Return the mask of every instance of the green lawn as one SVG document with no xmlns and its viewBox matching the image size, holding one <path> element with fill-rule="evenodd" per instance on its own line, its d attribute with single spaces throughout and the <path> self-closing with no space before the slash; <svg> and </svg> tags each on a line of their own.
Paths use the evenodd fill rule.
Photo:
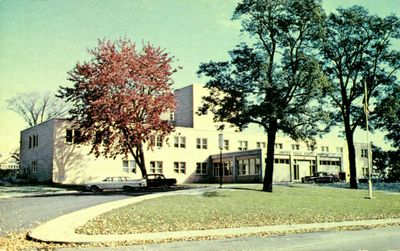
<svg viewBox="0 0 400 251">
<path fill-rule="evenodd" d="M 295 185 L 297 186 L 274 186 L 274 193 L 267 193 L 244 187 L 233 190 L 215 190 L 197 196 L 189 195 L 180 195 L 168 196 L 142 202 L 111 211 L 96 218 L 77 230 L 78 233 L 93 234 L 120 234 L 149 232 L 194 230 L 235 227 L 322 222 L 343 221 L 365 219 L 396 218 L 400 217 L 400 194 L 386 194 L 382 192 L 374 192 L 374 199 L 365 199 L 367 191 L 311 186 Z M 261 185 L 249 187 L 261 190 Z"/>
</svg>

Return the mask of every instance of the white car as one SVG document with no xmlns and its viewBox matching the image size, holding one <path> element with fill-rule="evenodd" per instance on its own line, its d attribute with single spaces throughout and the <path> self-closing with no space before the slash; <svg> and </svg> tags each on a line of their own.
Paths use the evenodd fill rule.
<svg viewBox="0 0 400 251">
<path fill-rule="evenodd" d="M 134 189 L 140 189 L 146 187 L 147 187 L 147 183 L 146 179 L 129 179 L 129 177 L 119 176 L 115 177 L 108 177 L 104 179 L 104 180 L 100 182 L 90 183 L 86 185 L 87 189 L 92 191 L 93 192 L 100 192 L 104 190 L 119 190 L 130 191 Z"/>
</svg>

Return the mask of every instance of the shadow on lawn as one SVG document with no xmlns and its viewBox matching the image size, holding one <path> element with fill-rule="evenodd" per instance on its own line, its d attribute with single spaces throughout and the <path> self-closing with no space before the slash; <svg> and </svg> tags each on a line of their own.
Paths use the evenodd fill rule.
<svg viewBox="0 0 400 251">
<path fill-rule="evenodd" d="M 258 189 L 245 187 L 230 187 L 227 189 L 238 190 L 249 191 L 264 192 L 262 189 Z"/>
</svg>

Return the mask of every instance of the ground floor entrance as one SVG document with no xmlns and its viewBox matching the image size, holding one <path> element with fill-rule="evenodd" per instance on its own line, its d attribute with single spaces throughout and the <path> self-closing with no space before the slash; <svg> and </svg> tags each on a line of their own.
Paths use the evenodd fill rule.
<svg viewBox="0 0 400 251">
<path fill-rule="evenodd" d="M 216 155 L 211 155 L 212 171 L 212 175 L 211 179 L 215 182 L 219 182 L 221 175 L 223 182 L 261 182 L 262 178 L 262 155 L 261 150 L 251 150 L 247 151 L 233 152 Z"/>
</svg>

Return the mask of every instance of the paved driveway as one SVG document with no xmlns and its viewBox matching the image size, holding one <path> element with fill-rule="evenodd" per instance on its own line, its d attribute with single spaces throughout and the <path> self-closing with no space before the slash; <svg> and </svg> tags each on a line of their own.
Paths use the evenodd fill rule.
<svg viewBox="0 0 400 251">
<path fill-rule="evenodd" d="M 142 195 L 142 193 L 134 193 L 130 194 L 126 193 L 115 193 L 111 193 L 93 194 L 89 193 L 85 194 L 65 195 L 56 196 L 34 197 L 0 199 L 0 235 L 4 235 L 9 231 L 16 231 L 30 229 L 40 224 L 49 220 L 68 213 L 103 203 L 128 198 L 134 196 Z"/>
</svg>

